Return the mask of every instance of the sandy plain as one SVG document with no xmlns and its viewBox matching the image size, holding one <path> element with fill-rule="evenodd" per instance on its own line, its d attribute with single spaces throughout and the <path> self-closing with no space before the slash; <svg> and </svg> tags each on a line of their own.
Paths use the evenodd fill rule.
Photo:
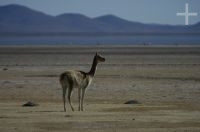
<svg viewBox="0 0 200 132">
<path fill-rule="evenodd" d="M 28 47 L 24 46 L 17 47 L 13 46 L 10 47 L 0 46 L 0 132 L 25 132 L 29 131 L 36 132 L 59 132 L 70 131 L 74 132 L 78 131 L 87 132 L 103 131 L 110 132 L 172 132 L 200 132 L 200 47 L 178 46 L 167 47 L 161 46 L 60 46 L 41 46 L 37 47 L 33 46 Z M 99 64 L 95 78 L 86 93 L 84 106 L 85 111 L 81 112 L 77 111 L 77 90 L 74 91 L 72 101 L 76 111 L 72 112 L 67 103 L 67 113 L 63 112 L 62 91 L 57 77 L 63 72 L 69 69 L 76 69 L 86 71 L 90 69 L 93 57 L 96 50 L 106 58 L 106 62 Z M 39 106 L 33 107 L 22 107 L 28 100 L 39 104 Z M 137 100 L 139 104 L 125 104 L 123 103 L 130 100 Z"/>
</svg>

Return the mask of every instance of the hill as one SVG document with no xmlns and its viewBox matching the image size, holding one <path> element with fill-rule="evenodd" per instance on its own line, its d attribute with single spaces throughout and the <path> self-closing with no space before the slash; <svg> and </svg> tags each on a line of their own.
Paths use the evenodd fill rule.
<svg viewBox="0 0 200 132">
<path fill-rule="evenodd" d="M 84 33 L 200 33 L 200 22 L 194 25 L 186 26 L 165 25 L 155 24 L 145 24 L 138 22 L 134 22 L 123 19 L 113 15 L 107 15 L 94 18 L 90 18 L 81 14 L 77 14 L 67 13 L 56 16 L 52 16 L 20 5 L 10 4 L 12 5 L 0 6 L 0 33 L 57 33 L 75 33 L 79 32 Z"/>
</svg>

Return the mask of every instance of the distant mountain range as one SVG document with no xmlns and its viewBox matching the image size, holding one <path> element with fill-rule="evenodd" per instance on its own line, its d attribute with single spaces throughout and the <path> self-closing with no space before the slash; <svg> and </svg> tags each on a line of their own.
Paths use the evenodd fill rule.
<svg viewBox="0 0 200 132">
<path fill-rule="evenodd" d="M 0 6 L 0 34 L 7 33 L 139 33 L 143 34 L 149 33 L 147 34 L 162 33 L 200 33 L 200 22 L 196 24 L 187 26 L 179 25 L 172 25 L 150 24 L 144 24 L 144 23 L 128 21 L 113 15 L 108 15 L 92 18 L 85 16 L 81 14 L 76 14 L 68 13 L 55 16 L 48 15 L 44 13 L 37 11 L 31 9 L 24 6 L 12 4 L 13 5 Z"/>
</svg>

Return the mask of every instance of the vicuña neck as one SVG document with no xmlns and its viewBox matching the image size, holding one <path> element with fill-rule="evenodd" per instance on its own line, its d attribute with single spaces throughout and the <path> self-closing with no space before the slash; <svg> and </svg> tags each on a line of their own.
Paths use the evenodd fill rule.
<svg viewBox="0 0 200 132">
<path fill-rule="evenodd" d="M 89 76 L 90 75 L 93 77 L 95 74 L 97 65 L 97 61 L 95 57 L 94 57 L 92 66 L 89 72 Z"/>
</svg>

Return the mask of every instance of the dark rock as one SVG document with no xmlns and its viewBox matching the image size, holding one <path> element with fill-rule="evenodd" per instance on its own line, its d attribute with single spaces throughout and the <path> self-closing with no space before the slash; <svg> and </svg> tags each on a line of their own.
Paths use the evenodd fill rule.
<svg viewBox="0 0 200 132">
<path fill-rule="evenodd" d="M 31 107 L 38 106 L 38 104 L 37 104 L 29 101 L 21 106 L 25 107 Z"/>
<path fill-rule="evenodd" d="M 139 104 L 141 103 L 136 100 L 130 100 L 124 103 L 125 104 Z"/>
<path fill-rule="evenodd" d="M 3 72 L 4 71 L 8 70 L 8 68 L 3 68 Z"/>
</svg>

